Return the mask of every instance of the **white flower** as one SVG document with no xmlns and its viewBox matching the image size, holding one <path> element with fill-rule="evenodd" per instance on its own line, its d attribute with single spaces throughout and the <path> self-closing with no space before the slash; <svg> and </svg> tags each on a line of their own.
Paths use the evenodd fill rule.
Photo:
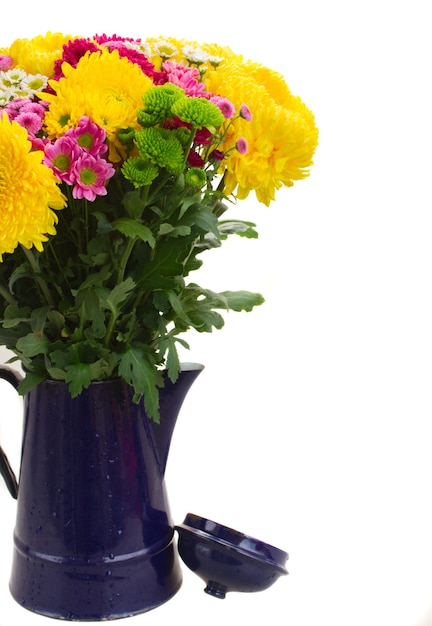
<svg viewBox="0 0 432 626">
<path fill-rule="evenodd" d="M 13 98 L 14 92 L 11 88 L 1 88 L 1 85 L 0 87 L 0 107 L 2 107 Z"/>
<path fill-rule="evenodd" d="M 207 61 L 209 57 L 209 55 L 199 48 L 196 48 L 189 45 L 184 47 L 182 51 L 186 58 L 189 63 L 201 64 Z"/>
<path fill-rule="evenodd" d="M 168 59 L 176 55 L 178 51 L 176 47 L 172 44 L 166 41 L 162 40 L 154 44 L 155 51 L 161 58 Z"/>
<path fill-rule="evenodd" d="M 147 58 L 151 58 L 152 54 L 151 46 L 146 42 L 142 42 L 139 49 Z"/>
<path fill-rule="evenodd" d="M 41 74 L 31 75 L 29 74 L 22 80 L 20 88 L 23 90 L 28 90 L 33 95 L 45 89 L 48 83 L 48 77 L 44 76 Z"/>
<path fill-rule="evenodd" d="M 21 83 L 23 79 L 27 76 L 26 72 L 24 70 L 17 68 L 9 70 L 0 72 L 0 87 L 6 88 L 13 87 L 18 87 Z"/>
<path fill-rule="evenodd" d="M 208 63 L 210 63 L 213 67 L 217 67 L 223 60 L 223 59 L 224 58 L 220 57 L 209 55 L 207 59 Z"/>
</svg>

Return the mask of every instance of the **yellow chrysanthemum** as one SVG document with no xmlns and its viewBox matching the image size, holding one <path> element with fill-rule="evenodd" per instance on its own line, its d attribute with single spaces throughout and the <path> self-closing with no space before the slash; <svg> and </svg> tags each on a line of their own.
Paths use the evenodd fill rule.
<svg viewBox="0 0 432 626">
<path fill-rule="evenodd" d="M 145 75 L 137 65 L 132 63 L 125 58 L 120 58 L 117 51 L 110 52 L 105 49 L 98 53 L 87 53 L 74 68 L 64 62 L 62 67 L 64 75 L 58 82 L 51 80 L 50 84 L 56 94 L 47 94 L 43 97 L 51 104 L 45 116 L 45 128 L 51 138 L 62 136 L 69 128 L 75 127 L 82 116 L 87 116 L 107 131 L 107 138 L 110 143 L 110 159 L 117 161 L 121 159 L 116 153 L 123 154 L 124 148 L 117 138 L 117 130 L 127 128 L 138 128 L 137 113 L 143 106 L 142 95 L 153 86 L 151 79 Z"/>
<path fill-rule="evenodd" d="M 30 74 L 41 74 L 49 77 L 53 76 L 55 60 L 61 58 L 63 50 L 63 45 L 69 41 L 76 38 L 69 35 L 64 35 L 60 33 L 53 33 L 49 32 L 43 36 L 39 35 L 31 39 L 18 39 L 14 41 L 10 47 L 8 54 L 14 59 L 15 66 L 23 69 Z"/>
<path fill-rule="evenodd" d="M 66 198 L 61 192 L 53 171 L 42 164 L 43 151 L 31 151 L 31 145 L 28 140 L 27 131 L 15 121 L 10 122 L 7 115 L 0 116 L 0 262 L 4 253 L 12 253 L 19 243 L 30 249 L 34 245 L 40 252 L 43 248 L 42 243 L 47 241 L 47 235 L 56 233 L 57 216 L 52 209 L 62 209 L 66 204 Z"/>
<path fill-rule="evenodd" d="M 311 115 L 298 98 L 297 106 L 289 110 L 271 101 L 262 106 L 255 106 L 253 113 L 253 123 L 244 127 L 243 135 L 248 145 L 248 152 L 243 155 L 232 152 L 228 160 L 226 179 L 226 193 L 235 192 L 237 199 L 245 199 L 253 189 L 258 200 L 268 206 L 275 198 L 275 191 L 283 186 L 290 187 L 294 181 L 307 177 L 317 143 L 317 130 Z"/>
<path fill-rule="evenodd" d="M 216 94 L 222 94 L 234 104 L 238 111 L 244 102 L 252 112 L 252 121 L 248 122 L 241 118 L 232 125 L 226 143 L 219 148 L 223 151 L 231 149 L 237 137 L 244 137 L 248 144 L 248 152 L 243 155 L 232 152 L 227 162 L 226 193 L 235 193 L 238 199 L 245 199 L 250 191 L 254 190 L 259 201 L 267 205 L 275 198 L 275 190 L 283 186 L 291 186 L 294 180 L 306 178 L 318 141 L 318 134 L 313 114 L 298 97 L 292 94 L 282 76 L 276 72 L 254 63 L 237 63 L 229 62 L 220 65 L 216 70 L 211 70 L 204 76 L 208 90 Z"/>
</svg>

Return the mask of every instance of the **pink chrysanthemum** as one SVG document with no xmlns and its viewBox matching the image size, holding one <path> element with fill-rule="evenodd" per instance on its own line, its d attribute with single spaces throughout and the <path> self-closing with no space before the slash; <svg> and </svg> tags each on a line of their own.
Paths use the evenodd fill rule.
<svg viewBox="0 0 432 626">
<path fill-rule="evenodd" d="M 81 151 L 75 140 L 71 137 L 64 136 L 52 143 L 48 143 L 44 148 L 44 154 L 43 163 L 52 169 L 59 179 L 64 181 L 67 183 L 72 184 L 70 173 L 73 163 L 79 156 Z"/>
<path fill-rule="evenodd" d="M 30 99 L 27 103 L 23 103 L 21 107 L 20 108 L 20 112 L 32 112 L 36 114 L 37 114 L 42 120 L 44 116 L 46 111 L 46 106 L 39 102 L 35 102 L 31 100 Z"/>
<path fill-rule="evenodd" d="M 186 67 L 179 63 L 170 61 L 165 61 L 162 65 L 162 67 L 167 76 L 168 82 L 182 88 L 188 96 L 197 97 L 203 97 L 206 95 L 205 90 L 205 85 L 199 81 L 200 75 L 198 68 Z"/>
<path fill-rule="evenodd" d="M 3 110 L 7 113 L 10 121 L 14 120 L 21 111 L 21 107 L 32 101 L 28 98 L 18 97 L 6 103 Z"/>
<path fill-rule="evenodd" d="M 242 103 L 244 104 L 241 105 L 240 112 L 241 117 L 248 121 L 251 121 L 252 119 L 252 114 L 249 108 L 246 104 Z"/>
<path fill-rule="evenodd" d="M 85 198 L 90 201 L 94 201 L 97 196 L 103 196 L 107 194 L 106 185 L 107 180 L 113 176 L 115 171 L 111 164 L 103 159 L 95 157 L 91 154 L 83 153 L 72 166 L 71 175 L 71 179 L 74 185 L 72 192 L 73 197 L 77 199 Z"/>
<path fill-rule="evenodd" d="M 33 152 L 38 150 L 43 152 L 45 150 L 46 140 L 40 138 L 33 135 L 29 135 L 29 140 L 31 143 Z"/>
<path fill-rule="evenodd" d="M 42 127 L 42 121 L 40 117 L 35 113 L 30 111 L 26 112 L 19 111 L 21 112 L 15 117 L 15 121 L 25 128 L 29 134 L 36 135 Z"/>
<path fill-rule="evenodd" d="M 231 119 L 235 114 L 235 108 L 233 104 L 226 98 L 218 96 L 212 96 L 209 100 L 213 103 L 218 107 L 226 119 Z"/>
<path fill-rule="evenodd" d="M 0 71 L 7 71 L 12 68 L 13 64 L 13 59 L 8 55 L 0 55 Z"/>
<path fill-rule="evenodd" d="M 80 119 L 77 127 L 67 131 L 66 136 L 71 136 L 83 150 L 94 156 L 100 155 L 101 157 L 107 150 L 107 146 L 105 143 L 106 135 L 106 131 L 95 123 L 87 116 L 82 116 Z"/>
<path fill-rule="evenodd" d="M 119 36 L 115 34 L 108 36 L 104 33 L 101 35 L 96 34 L 93 38 L 98 44 L 103 45 L 109 45 L 109 47 L 113 46 L 115 42 L 121 43 L 126 42 L 135 43 L 139 45 L 141 43 L 141 39 L 136 39 L 129 37 L 125 37 Z"/>
<path fill-rule="evenodd" d="M 246 154 L 248 150 L 248 144 L 245 138 L 242 137 L 238 139 L 236 143 L 236 147 L 239 153 L 242 154 Z"/>
</svg>

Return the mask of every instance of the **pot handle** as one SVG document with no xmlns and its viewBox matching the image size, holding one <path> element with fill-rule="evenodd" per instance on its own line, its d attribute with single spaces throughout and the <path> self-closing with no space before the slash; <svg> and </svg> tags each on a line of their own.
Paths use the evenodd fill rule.
<svg viewBox="0 0 432 626">
<path fill-rule="evenodd" d="M 0 444 L 0 472 L 4 479 L 8 489 L 13 498 L 16 499 L 18 494 L 18 482 L 8 459 Z M 8 382 L 16 389 L 21 381 L 22 379 L 21 375 L 11 368 L 2 364 L 0 367 L 0 377 Z"/>
</svg>

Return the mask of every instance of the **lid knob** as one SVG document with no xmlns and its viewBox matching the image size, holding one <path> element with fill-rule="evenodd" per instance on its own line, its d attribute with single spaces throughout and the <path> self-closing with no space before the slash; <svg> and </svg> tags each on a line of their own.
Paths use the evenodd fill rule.
<svg viewBox="0 0 432 626">
<path fill-rule="evenodd" d="M 206 587 L 204 590 L 208 594 L 220 599 L 224 599 L 227 591 L 227 586 L 217 582 L 209 580 Z"/>
</svg>

